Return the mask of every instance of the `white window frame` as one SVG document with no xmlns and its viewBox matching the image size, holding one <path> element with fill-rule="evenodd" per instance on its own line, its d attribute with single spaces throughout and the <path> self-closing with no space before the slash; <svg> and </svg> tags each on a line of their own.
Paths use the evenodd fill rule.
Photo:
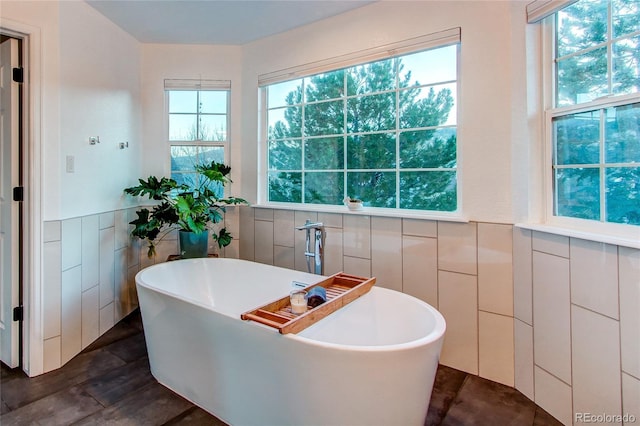
<svg viewBox="0 0 640 426">
<path fill-rule="evenodd" d="M 231 104 L 231 81 L 227 80 L 178 79 L 164 79 L 164 99 L 165 109 L 164 113 L 165 121 L 165 136 L 168 146 L 168 169 L 170 177 L 173 173 L 171 166 L 171 149 L 175 146 L 222 147 L 224 152 L 224 164 L 230 164 L 231 116 L 230 118 Z M 170 117 L 169 106 L 169 91 L 227 91 L 226 116 L 226 139 L 223 141 L 205 141 L 201 140 L 187 141 L 174 141 L 170 140 L 169 117 Z M 225 187 L 225 196 L 229 189 Z"/>
<path fill-rule="evenodd" d="M 344 206 L 302 203 L 268 202 L 268 124 L 266 119 L 267 105 L 266 86 L 277 83 L 310 76 L 356 65 L 456 44 L 458 44 L 457 55 L 457 94 L 461 93 L 460 51 L 461 37 L 461 29 L 457 27 L 443 31 L 343 55 L 264 74 L 258 76 L 258 93 L 259 105 L 258 110 L 259 148 L 258 183 L 258 200 L 254 207 L 264 207 L 297 210 L 347 213 Z M 459 130 L 456 151 L 457 207 L 456 211 L 433 211 L 392 208 L 368 207 L 364 212 L 347 212 L 353 214 L 388 216 L 427 218 L 435 220 L 442 220 L 466 222 L 468 220 L 462 214 L 463 209 L 462 198 L 462 167 L 460 134 Z M 457 98 L 455 107 L 457 111 L 457 129 L 461 128 L 460 100 Z"/>
<path fill-rule="evenodd" d="M 553 125 L 553 118 L 581 112 L 590 111 L 632 103 L 640 102 L 640 93 L 621 95 L 610 95 L 580 104 L 555 108 L 556 93 L 554 60 L 555 56 L 555 37 L 556 27 L 554 14 L 543 19 L 542 44 L 541 53 L 543 95 L 543 130 L 544 158 L 542 163 L 543 187 L 544 209 L 542 226 L 526 226 L 527 228 L 608 243 L 640 248 L 640 226 L 560 216 L 554 215 L 555 197 L 555 187 L 553 167 L 554 144 Z"/>
</svg>

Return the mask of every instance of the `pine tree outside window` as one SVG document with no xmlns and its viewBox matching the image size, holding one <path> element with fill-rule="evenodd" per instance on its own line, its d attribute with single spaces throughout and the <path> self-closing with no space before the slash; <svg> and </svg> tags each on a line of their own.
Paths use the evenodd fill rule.
<svg viewBox="0 0 640 426">
<path fill-rule="evenodd" d="M 552 151 L 552 185 L 553 191 L 552 212 L 554 217 L 580 219 L 616 224 L 640 225 L 640 3 L 635 0 L 581 0 L 556 13 L 554 24 L 554 103 L 548 114 Z"/>
<path fill-rule="evenodd" d="M 458 42 L 437 47 L 318 73 L 267 85 L 262 88 L 266 106 L 264 115 L 266 147 L 265 199 L 269 203 L 282 203 L 328 205 L 342 205 L 345 197 L 363 199 L 365 207 L 447 212 L 458 211 L 457 168 Z"/>
</svg>

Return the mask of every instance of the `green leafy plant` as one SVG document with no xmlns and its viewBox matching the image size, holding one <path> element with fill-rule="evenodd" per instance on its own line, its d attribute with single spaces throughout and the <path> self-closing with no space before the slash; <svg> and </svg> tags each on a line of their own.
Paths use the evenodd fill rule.
<svg viewBox="0 0 640 426">
<path fill-rule="evenodd" d="M 164 177 L 160 179 L 151 175 L 147 180 L 139 179 L 139 184 L 124 189 L 125 193 L 132 196 L 142 196 L 159 203 L 150 208 L 142 208 L 137 211 L 137 219 L 130 222 L 135 228 L 131 231 L 132 235 L 147 241 L 149 258 L 155 256 L 157 243 L 169 233 L 175 229 L 199 234 L 210 228 L 210 225 L 219 223 L 223 220 L 226 207 L 230 205 L 248 204 L 246 200 L 236 197 L 219 197 L 215 190 L 216 184 L 222 187 L 231 182 L 229 175 L 231 170 L 229 166 L 214 161 L 209 164 L 200 165 L 196 166 L 196 171 L 201 175 L 200 184 L 197 190 L 183 184 L 178 184 L 175 180 Z M 221 249 L 230 244 L 233 236 L 223 227 L 216 233 L 212 233 L 212 237 Z"/>
</svg>

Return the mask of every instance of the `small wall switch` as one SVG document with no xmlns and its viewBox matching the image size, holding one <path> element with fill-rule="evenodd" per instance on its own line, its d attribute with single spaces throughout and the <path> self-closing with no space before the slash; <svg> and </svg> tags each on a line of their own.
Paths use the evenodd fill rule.
<svg viewBox="0 0 640 426">
<path fill-rule="evenodd" d="M 66 172 L 69 173 L 74 173 L 75 171 L 75 161 L 74 156 L 70 155 L 67 155 L 66 158 Z"/>
</svg>

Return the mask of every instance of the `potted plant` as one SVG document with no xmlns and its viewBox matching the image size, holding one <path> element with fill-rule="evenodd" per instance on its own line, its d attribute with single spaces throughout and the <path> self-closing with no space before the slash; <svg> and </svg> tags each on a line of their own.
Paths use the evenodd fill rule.
<svg viewBox="0 0 640 426">
<path fill-rule="evenodd" d="M 356 211 L 364 210 L 363 209 L 363 202 L 361 199 L 355 198 L 350 198 L 348 195 L 343 201 L 346 206 L 347 206 L 349 210 Z"/>
<path fill-rule="evenodd" d="M 158 203 L 150 209 L 144 208 L 137 211 L 138 218 L 129 223 L 135 226 L 131 234 L 148 242 L 148 257 L 155 256 L 156 244 L 169 233 L 177 229 L 179 233 L 181 257 L 206 257 L 208 237 L 211 225 L 221 222 L 227 205 L 249 204 L 244 199 L 235 197 L 222 198 L 218 195 L 227 183 L 231 182 L 228 176 L 232 168 L 214 161 L 209 164 L 195 166 L 201 178 L 199 186 L 195 189 L 183 184 L 178 184 L 175 180 L 164 177 L 160 179 L 151 175 L 147 180 L 139 179 L 139 185 L 123 189 L 125 193 L 134 196 L 145 196 Z M 221 249 L 232 242 L 232 235 L 223 227 L 217 233 L 213 232 L 212 237 Z"/>
</svg>

